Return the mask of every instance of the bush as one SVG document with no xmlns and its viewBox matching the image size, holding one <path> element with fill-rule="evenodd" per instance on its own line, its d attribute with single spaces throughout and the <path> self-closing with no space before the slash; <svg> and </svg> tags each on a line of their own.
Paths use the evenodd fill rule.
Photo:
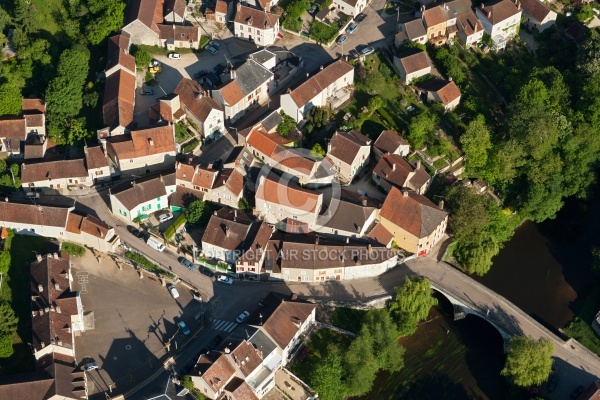
<svg viewBox="0 0 600 400">
<path fill-rule="evenodd" d="M 182 149 L 182 153 L 188 153 L 193 151 L 199 144 L 199 140 L 195 138 L 185 144 Z"/>
<path fill-rule="evenodd" d="M 184 127 L 181 123 L 177 123 L 176 125 L 175 123 L 175 135 L 176 141 L 177 143 L 181 143 L 188 139 L 189 139 L 190 135 L 188 131 L 185 126 Z"/>
<path fill-rule="evenodd" d="M 169 241 L 171 240 L 177 230 L 183 225 L 187 222 L 187 220 L 185 214 L 182 214 L 171 226 L 166 229 L 164 235 L 166 240 Z"/>
<path fill-rule="evenodd" d="M 277 127 L 277 133 L 282 137 L 287 138 L 291 132 L 295 130 L 296 128 L 296 123 L 294 119 L 286 114 L 282 109 L 279 114 L 282 116 L 283 120 Z"/>
<path fill-rule="evenodd" d="M 339 33 L 339 29 L 338 24 L 328 25 L 319 21 L 315 21 L 311 27 L 310 34 L 310 38 L 314 40 L 319 44 L 328 43 L 332 41 Z"/>
<path fill-rule="evenodd" d="M 137 45 L 131 45 L 131 54 L 135 57 L 136 65 L 140 68 L 144 69 L 148 67 L 153 58 L 151 54 L 147 50 L 147 49 Z"/>
<path fill-rule="evenodd" d="M 175 277 L 172 273 L 166 271 L 160 267 L 151 262 L 144 256 L 138 253 L 133 252 L 129 251 L 125 253 L 125 258 L 130 260 L 150 271 L 155 272 L 168 277 Z"/>
<path fill-rule="evenodd" d="M 68 242 L 64 242 L 62 245 L 61 250 L 68 254 L 72 256 L 79 257 L 83 256 L 85 253 L 85 248 L 79 245 L 72 243 Z"/>
</svg>

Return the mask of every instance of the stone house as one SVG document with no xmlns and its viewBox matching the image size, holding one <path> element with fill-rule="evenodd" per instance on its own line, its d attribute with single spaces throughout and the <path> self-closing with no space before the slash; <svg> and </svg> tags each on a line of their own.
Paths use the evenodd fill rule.
<svg viewBox="0 0 600 400">
<path fill-rule="evenodd" d="M 65 240 L 75 242 L 83 245 L 106 253 L 116 251 L 121 239 L 115 232 L 114 228 L 102 221 L 90 215 L 83 215 L 75 212 L 71 212 L 68 217 L 66 229 L 64 236 Z"/>
<path fill-rule="evenodd" d="M 352 130 L 348 132 L 336 131 L 328 144 L 327 154 L 326 158 L 330 161 L 341 181 L 349 184 L 369 161 L 371 148 L 371 140 L 356 130 Z"/>
<path fill-rule="evenodd" d="M 206 228 L 202 237 L 202 253 L 206 258 L 218 260 L 232 264 L 243 252 L 247 240 L 253 240 L 248 238 L 252 226 L 255 222 L 255 217 L 240 211 L 228 208 L 222 208 L 212 216 Z"/>
<path fill-rule="evenodd" d="M 461 93 L 459 88 L 452 80 L 435 79 L 424 82 L 417 85 L 420 96 L 425 97 L 427 101 L 431 103 L 436 102 L 442 103 L 446 111 L 450 111 L 457 107 L 460 103 Z"/>
<path fill-rule="evenodd" d="M 47 237 L 62 238 L 66 229 L 68 216 L 74 207 L 43 206 L 30 203 L 5 202 L 0 202 L 0 225 L 7 228 L 13 229 L 18 234 L 41 236 Z"/>
<path fill-rule="evenodd" d="M 158 24 L 162 23 L 164 19 L 163 8 L 164 4 L 164 0 L 131 0 L 129 6 L 129 11 L 125 18 L 125 24 L 122 31 L 127 33 L 130 37 L 132 44 L 140 44 L 152 46 L 157 46 L 160 44 Z"/>
<path fill-rule="evenodd" d="M 102 146 L 95 146 L 91 147 L 85 146 L 84 149 L 85 160 L 89 178 L 95 184 L 105 182 L 111 180 L 111 173 L 106 155 Z"/>
<path fill-rule="evenodd" d="M 169 50 L 175 50 L 178 48 L 185 48 L 196 49 L 199 47 L 201 35 L 199 26 L 187 25 L 174 25 L 160 24 L 157 25 L 159 32 L 159 40 L 160 46 L 165 47 Z"/>
<path fill-rule="evenodd" d="M 187 5 L 185 0 L 165 0 L 163 9 L 164 17 L 164 24 L 184 24 L 186 21 L 187 9 Z"/>
<path fill-rule="evenodd" d="M 234 31 L 235 37 L 243 38 L 254 42 L 260 46 L 269 46 L 274 44 L 278 37 L 279 33 L 279 16 L 268 12 L 245 6 L 238 2 L 234 19 Z"/>
<path fill-rule="evenodd" d="M 354 18 L 359 14 L 364 11 L 367 6 L 367 0 L 333 0 L 333 5 L 337 7 L 341 12 Z"/>
<path fill-rule="evenodd" d="M 88 172 L 85 163 L 85 159 L 74 159 L 72 160 L 62 160 L 33 163 L 23 163 L 21 169 L 21 175 L 22 187 L 24 191 L 31 191 L 36 189 L 47 190 L 56 190 L 60 192 L 61 190 L 76 186 L 82 186 L 91 187 L 93 184 L 93 180 L 89 178 Z"/>
<path fill-rule="evenodd" d="M 401 135 L 394 131 L 390 130 L 383 130 L 373 144 L 373 151 L 376 161 L 380 161 L 384 154 L 390 153 L 391 154 L 396 154 L 404 157 L 408 156 L 410 149 L 408 142 L 403 139 Z"/>
<path fill-rule="evenodd" d="M 400 155 L 387 153 L 380 160 L 373 170 L 372 177 L 373 182 L 388 193 L 393 185 L 400 189 L 407 188 L 412 190 L 421 195 L 425 194 L 431 182 L 431 178 L 419 160 L 413 166 Z"/>
</svg>

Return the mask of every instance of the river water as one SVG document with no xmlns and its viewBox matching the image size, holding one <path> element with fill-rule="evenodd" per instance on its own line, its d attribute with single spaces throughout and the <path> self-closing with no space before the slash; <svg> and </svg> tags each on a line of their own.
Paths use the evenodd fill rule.
<svg viewBox="0 0 600 400">
<path fill-rule="evenodd" d="M 579 310 L 583 300 L 596 280 L 589 268 L 591 261 L 591 246 L 598 243 L 597 229 L 600 225 L 600 195 L 590 202 L 568 200 L 556 219 L 539 224 L 526 222 L 519 227 L 513 237 L 493 260 L 493 268 L 483 277 L 474 278 L 511 301 L 547 327 L 556 329 L 564 327 Z"/>
</svg>

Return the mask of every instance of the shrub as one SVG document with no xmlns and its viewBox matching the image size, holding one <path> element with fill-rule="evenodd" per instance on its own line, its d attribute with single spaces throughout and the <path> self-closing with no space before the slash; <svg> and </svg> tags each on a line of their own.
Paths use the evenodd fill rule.
<svg viewBox="0 0 600 400">
<path fill-rule="evenodd" d="M 283 120 L 277 127 L 277 133 L 281 136 L 285 138 L 287 138 L 292 131 L 296 129 L 296 123 L 294 119 L 286 114 L 282 109 L 279 114 L 282 116 Z"/>
<path fill-rule="evenodd" d="M 132 261 L 148 270 L 170 277 L 175 277 L 172 273 L 166 271 L 160 267 L 151 262 L 144 256 L 138 253 L 133 252 L 129 251 L 125 253 L 125 258 L 126 258 Z"/>
<path fill-rule="evenodd" d="M 184 153 L 188 153 L 193 151 L 199 144 L 199 140 L 195 138 L 188 142 L 183 146 L 182 151 Z"/>
<path fill-rule="evenodd" d="M 85 253 L 85 248 L 79 245 L 72 243 L 68 242 L 64 242 L 62 245 L 61 250 L 68 254 L 72 256 L 79 257 L 83 256 Z"/>
</svg>

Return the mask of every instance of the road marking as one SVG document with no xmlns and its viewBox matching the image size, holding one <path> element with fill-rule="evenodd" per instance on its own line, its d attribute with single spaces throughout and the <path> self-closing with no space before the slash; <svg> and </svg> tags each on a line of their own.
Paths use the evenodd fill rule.
<svg viewBox="0 0 600 400">
<path fill-rule="evenodd" d="M 77 279 L 80 286 L 80 294 L 87 294 L 87 286 L 86 286 L 89 281 L 88 277 L 90 272 L 80 271 L 76 273 Z"/>
<path fill-rule="evenodd" d="M 212 328 L 216 330 L 220 330 L 226 332 L 231 332 L 238 324 L 235 322 L 226 321 L 222 320 L 215 320 L 212 325 Z"/>
</svg>

